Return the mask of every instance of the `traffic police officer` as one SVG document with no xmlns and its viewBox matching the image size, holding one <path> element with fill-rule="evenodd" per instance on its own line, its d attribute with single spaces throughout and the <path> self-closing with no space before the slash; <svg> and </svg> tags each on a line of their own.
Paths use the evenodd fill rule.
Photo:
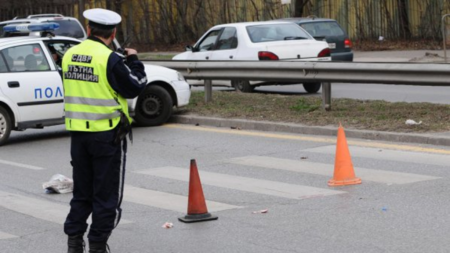
<svg viewBox="0 0 450 253">
<path fill-rule="evenodd" d="M 125 163 L 127 145 L 124 137 L 130 129 L 131 118 L 128 113 L 128 108 L 126 98 L 135 98 L 145 88 L 147 80 L 143 65 L 139 60 L 134 49 L 125 49 L 126 61 L 108 47 L 114 39 L 116 34 L 116 25 L 121 22 L 121 17 L 115 12 L 103 9 L 89 9 L 82 14 L 89 21 L 87 29 L 89 38 L 78 45 L 68 50 L 63 57 L 62 64 L 65 99 L 65 118 L 66 128 L 71 134 L 71 153 L 74 184 L 73 197 L 70 203 L 71 208 L 64 225 L 64 231 L 69 236 L 68 243 L 68 253 L 84 252 L 84 241 L 83 236 L 87 229 L 87 219 L 92 213 L 92 223 L 89 230 L 88 237 L 90 253 L 105 252 L 109 251 L 107 241 L 112 231 L 120 221 L 124 181 Z"/>
</svg>

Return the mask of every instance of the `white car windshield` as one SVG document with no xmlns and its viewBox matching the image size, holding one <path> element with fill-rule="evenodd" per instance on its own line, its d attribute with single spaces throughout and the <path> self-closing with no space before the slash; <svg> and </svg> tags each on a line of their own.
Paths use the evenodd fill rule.
<svg viewBox="0 0 450 253">
<path fill-rule="evenodd" d="M 308 39 L 312 39 L 314 38 L 304 30 L 297 25 L 293 23 L 285 23 L 281 24 L 267 24 L 261 25 L 247 26 L 247 32 L 250 38 L 253 43 L 257 43 L 271 41 L 291 40 Z"/>
</svg>

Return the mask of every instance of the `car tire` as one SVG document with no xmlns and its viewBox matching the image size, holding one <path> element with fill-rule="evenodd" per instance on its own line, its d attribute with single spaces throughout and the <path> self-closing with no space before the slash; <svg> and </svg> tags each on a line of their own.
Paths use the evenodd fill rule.
<svg viewBox="0 0 450 253">
<path fill-rule="evenodd" d="M 308 92 L 306 93 L 316 93 L 320 90 L 321 86 L 321 83 L 319 82 L 315 83 L 304 83 L 303 86 L 305 90 L 306 91 Z"/>
<path fill-rule="evenodd" d="M 10 135 L 12 129 L 12 125 L 10 116 L 6 109 L 0 106 L 0 146 L 4 145 L 7 141 Z"/>
<path fill-rule="evenodd" d="M 237 90 L 235 91 L 246 93 L 250 93 L 254 91 L 255 86 L 250 85 L 250 82 L 246 80 L 233 80 L 232 82 L 231 80 L 232 86 Z"/>
<path fill-rule="evenodd" d="M 172 114 L 173 108 L 173 103 L 172 98 L 167 90 L 160 86 L 154 85 L 150 85 L 140 94 L 138 98 L 137 103 L 135 110 L 135 114 L 134 118 L 137 124 L 141 126 L 156 126 L 164 124 L 169 119 Z"/>
</svg>

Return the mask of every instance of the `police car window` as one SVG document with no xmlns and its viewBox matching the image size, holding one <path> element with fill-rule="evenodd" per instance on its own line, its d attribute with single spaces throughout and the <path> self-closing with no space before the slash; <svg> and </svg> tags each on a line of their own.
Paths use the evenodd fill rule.
<svg viewBox="0 0 450 253">
<path fill-rule="evenodd" d="M 0 73 L 8 72 L 8 69 L 6 63 L 6 59 L 4 57 L 2 53 L 0 53 Z"/>
<path fill-rule="evenodd" d="M 11 64 L 7 63 L 11 72 L 37 71 L 46 71 L 50 70 L 50 68 L 42 49 L 39 44 L 33 44 L 29 45 L 25 45 L 8 48 L 8 49 L 1 52 L 8 56 L 12 58 Z"/>
<path fill-rule="evenodd" d="M 216 49 L 219 50 L 232 49 L 237 48 L 237 44 L 236 29 L 233 27 L 228 27 L 224 29 L 218 41 Z"/>
<path fill-rule="evenodd" d="M 78 43 L 63 41 L 59 42 L 51 42 L 46 44 L 47 48 L 48 48 L 51 55 L 54 61 L 57 65 L 61 67 L 61 63 L 63 55 L 65 54 L 67 50 L 76 45 Z"/>
</svg>

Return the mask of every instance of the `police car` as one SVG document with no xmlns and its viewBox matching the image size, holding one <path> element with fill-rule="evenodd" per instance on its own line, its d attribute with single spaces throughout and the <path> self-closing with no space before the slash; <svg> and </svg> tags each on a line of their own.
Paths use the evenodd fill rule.
<svg viewBox="0 0 450 253">
<path fill-rule="evenodd" d="M 54 125 L 64 124 L 64 104 L 63 85 L 60 70 L 61 59 L 65 52 L 71 47 L 80 43 L 82 41 L 70 37 L 54 36 L 50 33 L 60 25 L 54 23 L 40 24 L 8 25 L 3 28 L 9 32 L 40 31 L 41 36 L 23 36 L 0 39 L 0 145 L 5 144 L 12 130 L 24 130 L 28 128 L 41 128 Z M 179 107 L 187 105 L 191 94 L 189 85 L 181 74 L 171 69 L 159 66 L 144 64 L 148 82 L 147 87 L 137 98 L 128 100 L 129 110 L 136 123 L 143 126 L 153 126 L 160 125 L 166 122 L 172 114 L 174 106 Z"/>
</svg>

